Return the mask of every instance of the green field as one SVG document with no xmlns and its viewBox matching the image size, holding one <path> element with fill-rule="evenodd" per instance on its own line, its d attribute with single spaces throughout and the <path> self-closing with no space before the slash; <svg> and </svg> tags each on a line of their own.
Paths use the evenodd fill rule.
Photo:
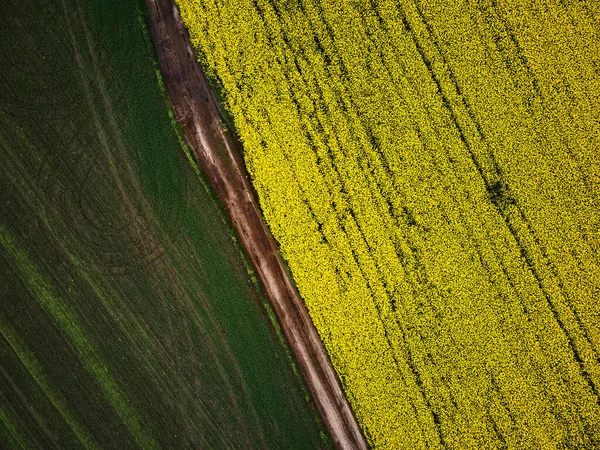
<svg viewBox="0 0 600 450">
<path fill-rule="evenodd" d="M 588 0 L 177 0 L 203 64 L 221 88 L 224 101 L 244 146 L 245 159 L 267 221 L 329 353 L 368 440 L 375 448 L 530 449 L 600 448 L 600 34 L 600 2 Z"/>
<path fill-rule="evenodd" d="M 0 305 L 0 448 L 191 448 L 236 449 L 265 448 L 314 449 L 328 446 L 299 376 L 294 371 L 288 351 L 274 327 L 228 222 L 179 143 L 161 88 L 141 1 L 9 0 L 0 6 Z"/>
</svg>

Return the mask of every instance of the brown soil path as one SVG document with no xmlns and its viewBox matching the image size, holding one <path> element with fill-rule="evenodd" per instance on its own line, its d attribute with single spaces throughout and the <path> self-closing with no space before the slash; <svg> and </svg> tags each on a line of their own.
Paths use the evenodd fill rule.
<svg viewBox="0 0 600 450">
<path fill-rule="evenodd" d="M 152 21 L 152 32 L 163 79 L 177 118 L 188 143 L 195 153 L 196 159 L 228 213 L 246 251 L 258 275 L 306 381 L 314 402 L 337 448 L 344 449 L 368 449 L 367 444 L 343 391 L 333 367 L 303 302 L 295 290 L 285 270 L 275 244 L 261 218 L 260 210 L 245 172 L 240 144 L 219 123 L 221 116 L 201 67 L 190 44 L 188 35 L 182 22 L 177 8 L 172 0 L 147 0 Z"/>
</svg>

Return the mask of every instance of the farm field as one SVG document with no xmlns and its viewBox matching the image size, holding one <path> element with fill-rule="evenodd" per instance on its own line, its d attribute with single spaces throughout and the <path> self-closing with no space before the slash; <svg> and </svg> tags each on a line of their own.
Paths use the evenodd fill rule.
<svg viewBox="0 0 600 450">
<path fill-rule="evenodd" d="M 178 9 L 172 0 L 147 0 L 152 36 L 165 92 L 172 106 L 172 114 L 196 162 L 229 218 L 233 227 L 262 287 L 282 334 L 285 338 L 324 427 L 328 432 L 331 444 L 336 448 L 360 450 L 369 448 L 326 350 L 310 317 L 308 310 L 296 290 L 261 213 L 259 204 L 245 168 L 241 143 L 228 128 L 227 120 L 193 48 Z"/>
<path fill-rule="evenodd" d="M 0 6 L 0 277 L 0 448 L 84 448 L 88 449 L 175 448 L 248 449 L 257 448 L 328 448 L 329 442 L 321 428 L 301 380 L 265 306 L 265 301 L 222 209 L 207 189 L 176 133 L 159 81 L 142 1 L 57 1 L 9 0 Z"/>
<path fill-rule="evenodd" d="M 222 92 L 224 104 L 243 143 L 246 162 L 265 217 L 329 353 L 364 432 L 373 448 L 595 448 L 600 446 L 600 269 L 600 61 L 600 12 L 596 2 L 292 0 L 176 0 L 204 66 Z"/>
</svg>

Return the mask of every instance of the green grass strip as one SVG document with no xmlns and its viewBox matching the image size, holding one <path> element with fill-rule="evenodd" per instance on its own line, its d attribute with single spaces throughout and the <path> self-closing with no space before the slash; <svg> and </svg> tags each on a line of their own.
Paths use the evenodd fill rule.
<svg viewBox="0 0 600 450">
<path fill-rule="evenodd" d="M 148 449 L 158 448 L 157 443 L 149 436 L 145 432 L 135 411 L 128 403 L 124 395 L 110 374 L 108 368 L 100 356 L 98 351 L 86 336 L 85 332 L 79 324 L 75 313 L 64 300 L 53 294 L 48 283 L 23 250 L 19 248 L 5 227 L 0 224 L 0 243 L 12 258 L 22 278 L 26 282 L 33 294 L 66 334 L 79 355 L 86 368 L 97 380 L 104 391 L 106 397 L 138 444 L 143 448 Z M 37 364 L 28 367 L 33 376 L 42 374 L 41 370 Z M 16 351 L 19 355 L 23 354 L 23 346 Z M 29 356 L 26 360 L 29 362 L 33 360 Z"/>
<path fill-rule="evenodd" d="M 8 414 L 3 408 L 0 408 L 0 435 L 5 437 L 7 441 L 11 448 L 18 449 L 26 449 L 30 448 L 25 441 L 17 429 L 14 423 L 12 423 Z"/>
<path fill-rule="evenodd" d="M 33 354 L 27 347 L 16 331 L 6 320 L 4 316 L 0 314 L 0 332 L 9 344 L 24 366 L 32 377 L 61 416 L 69 426 L 77 438 L 86 449 L 97 449 L 96 445 L 92 442 L 90 436 L 79 424 L 75 418 L 69 411 L 65 401 L 60 394 L 54 391 L 50 383 L 45 376 L 43 369 Z M 0 411 L 0 418 L 4 425 L 15 435 L 14 427 L 12 427 L 8 417 L 4 411 Z M 0 241 L 5 248 L 5 230 L 0 224 Z"/>
</svg>

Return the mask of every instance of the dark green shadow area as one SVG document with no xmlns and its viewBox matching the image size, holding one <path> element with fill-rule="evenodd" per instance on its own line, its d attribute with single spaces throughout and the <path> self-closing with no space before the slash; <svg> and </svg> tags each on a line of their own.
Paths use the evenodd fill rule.
<svg viewBox="0 0 600 450">
<path fill-rule="evenodd" d="M 188 159 L 173 126 L 157 75 L 142 1 L 8 0 L 0 8 L 0 278 L 0 448 L 112 448 L 311 449 L 329 446 L 301 380 L 292 368 L 289 352 L 274 329 L 258 287 L 251 282 L 243 254 L 222 211 Z"/>
</svg>

